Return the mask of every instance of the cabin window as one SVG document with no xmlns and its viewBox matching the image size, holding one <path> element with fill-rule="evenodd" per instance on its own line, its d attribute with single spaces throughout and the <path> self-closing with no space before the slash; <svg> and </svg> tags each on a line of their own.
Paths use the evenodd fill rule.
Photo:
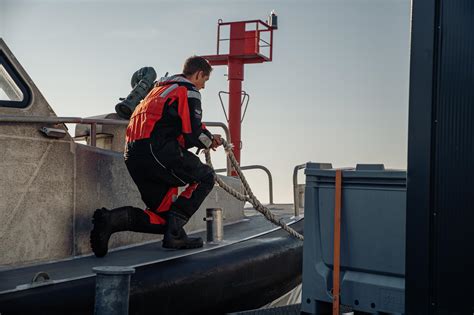
<svg viewBox="0 0 474 315">
<path fill-rule="evenodd" d="M 13 67 L 9 61 L 4 54 L 0 50 L 0 107 L 7 107 L 24 108 L 28 106 L 30 102 L 31 98 L 31 93 L 29 87 L 25 83 L 18 73 Z"/>
</svg>

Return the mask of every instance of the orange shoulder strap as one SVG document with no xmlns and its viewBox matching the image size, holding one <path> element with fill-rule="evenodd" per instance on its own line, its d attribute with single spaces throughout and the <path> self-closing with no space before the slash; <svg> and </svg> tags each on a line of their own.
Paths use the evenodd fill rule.
<svg viewBox="0 0 474 315">
<path fill-rule="evenodd" d="M 335 197 L 334 220 L 334 244 L 333 279 L 333 315 L 340 315 L 340 239 L 341 217 L 342 178 L 342 170 L 336 170 L 335 187 Z"/>
</svg>

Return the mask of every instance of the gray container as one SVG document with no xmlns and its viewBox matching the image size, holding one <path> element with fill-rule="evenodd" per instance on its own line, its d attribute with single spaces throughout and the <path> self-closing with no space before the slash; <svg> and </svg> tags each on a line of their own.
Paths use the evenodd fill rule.
<svg viewBox="0 0 474 315">
<path fill-rule="evenodd" d="M 385 170 L 383 165 L 359 165 L 354 169 L 344 169 L 342 173 L 341 249 L 341 265 L 340 284 L 341 304 L 349 306 L 355 310 L 373 312 L 404 313 L 405 237 L 406 181 L 406 172 L 398 170 Z M 302 311 L 311 314 L 318 314 L 324 311 L 332 300 L 331 290 L 332 286 L 335 180 L 336 169 L 328 168 L 328 164 L 308 163 L 306 169 L 305 213 L 303 271 Z"/>
</svg>

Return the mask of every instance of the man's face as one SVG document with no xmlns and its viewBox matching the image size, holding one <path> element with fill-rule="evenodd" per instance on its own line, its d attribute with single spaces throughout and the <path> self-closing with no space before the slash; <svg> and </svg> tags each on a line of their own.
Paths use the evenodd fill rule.
<svg viewBox="0 0 474 315">
<path fill-rule="evenodd" d="M 204 89 L 205 88 L 205 84 L 209 79 L 210 76 L 208 75 L 204 75 L 204 72 L 202 71 L 198 71 L 198 72 L 194 74 L 191 81 L 195 85 L 198 90 Z"/>
</svg>

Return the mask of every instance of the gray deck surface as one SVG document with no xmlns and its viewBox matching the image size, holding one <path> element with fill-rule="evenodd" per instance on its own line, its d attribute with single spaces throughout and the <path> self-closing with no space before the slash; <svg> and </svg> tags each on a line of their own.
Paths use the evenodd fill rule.
<svg viewBox="0 0 474 315">
<path fill-rule="evenodd" d="M 29 284 L 36 273 L 41 272 L 47 272 L 50 277 L 53 281 L 61 281 L 66 279 L 93 276 L 92 267 L 99 266 L 129 266 L 133 267 L 140 266 L 181 257 L 214 249 L 233 244 L 266 232 L 273 230 L 277 227 L 265 219 L 263 216 L 252 209 L 246 209 L 245 212 L 247 219 L 224 227 L 224 242 L 217 244 L 205 244 L 203 248 L 186 250 L 169 250 L 161 248 L 161 241 L 154 241 L 144 244 L 115 250 L 108 253 L 106 257 L 102 258 L 97 258 L 92 255 L 77 257 L 70 259 L 17 268 L 11 268 L 0 271 L 0 294 L 5 291 L 16 290 L 18 285 Z M 272 211 L 277 217 L 282 218 L 287 222 L 293 221 L 293 210 L 292 205 L 274 205 L 270 207 Z M 191 234 L 200 236 L 206 239 L 206 231 Z"/>
</svg>

